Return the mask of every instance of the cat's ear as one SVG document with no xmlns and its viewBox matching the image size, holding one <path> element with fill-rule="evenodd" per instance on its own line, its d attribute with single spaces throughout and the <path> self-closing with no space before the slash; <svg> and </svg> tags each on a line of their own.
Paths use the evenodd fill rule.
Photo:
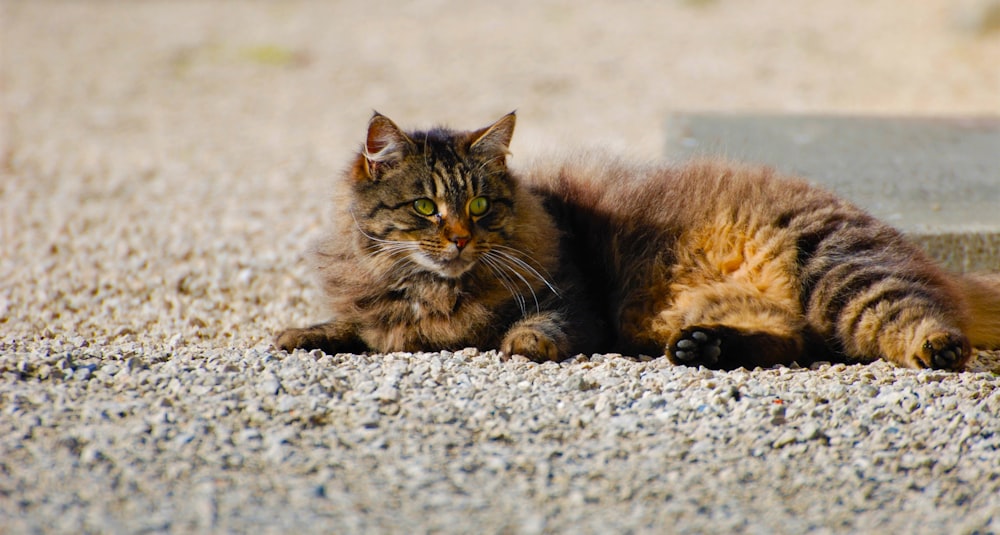
<svg viewBox="0 0 1000 535">
<path fill-rule="evenodd" d="M 509 152 L 509 145 L 511 141 L 516 121 L 516 117 L 515 112 L 511 112 L 489 126 L 480 130 L 473 132 L 470 137 L 472 138 L 469 148 L 470 152 L 492 155 L 500 154 L 506 156 Z"/>
<path fill-rule="evenodd" d="M 400 128 L 387 117 L 375 111 L 369 122 L 366 140 L 364 148 L 364 156 L 366 163 L 365 170 L 369 178 L 377 178 L 381 170 L 391 166 L 399 161 L 405 155 L 407 148 L 413 146 L 413 142 Z"/>
</svg>

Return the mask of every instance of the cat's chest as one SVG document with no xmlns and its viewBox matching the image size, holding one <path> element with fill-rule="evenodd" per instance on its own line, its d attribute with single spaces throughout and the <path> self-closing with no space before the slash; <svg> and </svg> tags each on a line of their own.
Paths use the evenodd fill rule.
<svg viewBox="0 0 1000 535">
<path fill-rule="evenodd" d="M 423 281 L 386 288 L 376 289 L 375 295 L 365 300 L 362 305 L 369 313 L 382 319 L 382 323 L 394 323 L 406 325 L 416 329 L 430 322 L 450 322 L 456 331 L 465 331 L 485 321 L 484 315 L 488 313 L 489 307 L 476 292 L 451 281 Z"/>
<path fill-rule="evenodd" d="M 483 333 L 490 330 L 490 326 L 495 318 L 489 307 L 484 305 L 477 296 L 460 287 L 449 284 L 427 283 L 386 290 L 376 300 L 365 303 L 366 320 L 362 320 L 362 336 L 371 347 L 384 351 L 417 350 L 430 347 L 446 348 L 494 342 L 483 339 Z"/>
<path fill-rule="evenodd" d="M 416 321 L 427 317 L 443 316 L 450 316 L 458 313 L 467 297 L 466 292 L 455 286 L 441 283 L 437 284 L 426 284 L 414 285 L 396 290 L 397 294 L 402 297 L 399 304 L 407 309 L 408 312 Z"/>
</svg>

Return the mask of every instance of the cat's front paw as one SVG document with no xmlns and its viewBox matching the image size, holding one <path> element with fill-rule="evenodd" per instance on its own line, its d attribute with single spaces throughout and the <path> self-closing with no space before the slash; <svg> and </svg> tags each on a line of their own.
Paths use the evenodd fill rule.
<svg viewBox="0 0 1000 535">
<path fill-rule="evenodd" d="M 531 327 L 515 327 L 505 336 L 500 348 L 504 359 L 508 359 L 513 355 L 520 355 L 526 357 L 535 362 L 554 361 L 559 360 L 560 354 L 559 344 L 550 336 L 538 329 Z"/>
<path fill-rule="evenodd" d="M 277 349 L 290 352 L 300 348 L 305 349 L 310 349 L 317 348 L 322 338 L 310 329 L 294 328 L 290 328 L 279 333 L 275 339 L 273 344 Z"/>
<path fill-rule="evenodd" d="M 961 334 L 950 332 L 940 332 L 928 336 L 922 343 L 917 351 L 911 357 L 913 366 L 919 368 L 929 368 L 960 371 L 972 353 L 967 339 Z"/>
<path fill-rule="evenodd" d="M 717 332 L 712 329 L 696 328 L 682 330 L 678 339 L 668 346 L 668 356 L 673 363 L 682 365 L 697 366 L 701 365 L 710 368 L 717 368 L 722 354 L 722 339 Z"/>
<path fill-rule="evenodd" d="M 304 328 L 289 328 L 279 333 L 274 340 L 273 344 L 275 348 L 290 352 L 296 349 L 312 350 L 317 349 L 321 350 L 328 354 L 335 354 L 339 352 L 363 352 L 367 349 L 364 343 L 359 340 L 348 327 L 334 323 L 327 323 Z"/>
</svg>

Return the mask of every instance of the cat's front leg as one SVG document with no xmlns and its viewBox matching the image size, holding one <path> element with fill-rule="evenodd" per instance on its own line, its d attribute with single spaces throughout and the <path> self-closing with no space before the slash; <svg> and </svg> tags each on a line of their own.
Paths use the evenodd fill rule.
<svg viewBox="0 0 1000 535">
<path fill-rule="evenodd" d="M 565 328 L 565 321 L 559 312 L 549 312 L 529 316 L 513 324 L 503 338 L 500 349 L 506 359 L 513 355 L 521 355 L 536 362 L 557 361 L 567 357 L 571 348 L 570 340 Z"/>
<path fill-rule="evenodd" d="M 342 352 L 359 353 L 367 350 L 366 344 L 359 338 L 355 324 L 335 320 L 303 328 L 290 328 L 283 331 L 275 338 L 274 345 L 277 349 L 291 352 L 296 349 L 303 349 L 308 350 L 319 349 L 328 354 L 333 354 Z"/>
</svg>

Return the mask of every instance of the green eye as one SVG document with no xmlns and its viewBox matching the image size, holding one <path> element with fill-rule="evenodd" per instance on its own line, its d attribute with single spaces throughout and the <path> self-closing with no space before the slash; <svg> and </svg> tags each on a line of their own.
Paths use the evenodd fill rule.
<svg viewBox="0 0 1000 535">
<path fill-rule="evenodd" d="M 490 206 L 489 201 L 487 198 L 480 196 L 472 199 L 469 204 L 468 210 L 471 216 L 482 216 L 489 210 Z"/>
<path fill-rule="evenodd" d="M 414 201 L 413 206 L 415 211 L 421 215 L 425 216 L 429 216 L 433 215 L 437 212 L 437 208 L 433 201 L 429 199 L 425 198 L 421 198 Z"/>
</svg>

